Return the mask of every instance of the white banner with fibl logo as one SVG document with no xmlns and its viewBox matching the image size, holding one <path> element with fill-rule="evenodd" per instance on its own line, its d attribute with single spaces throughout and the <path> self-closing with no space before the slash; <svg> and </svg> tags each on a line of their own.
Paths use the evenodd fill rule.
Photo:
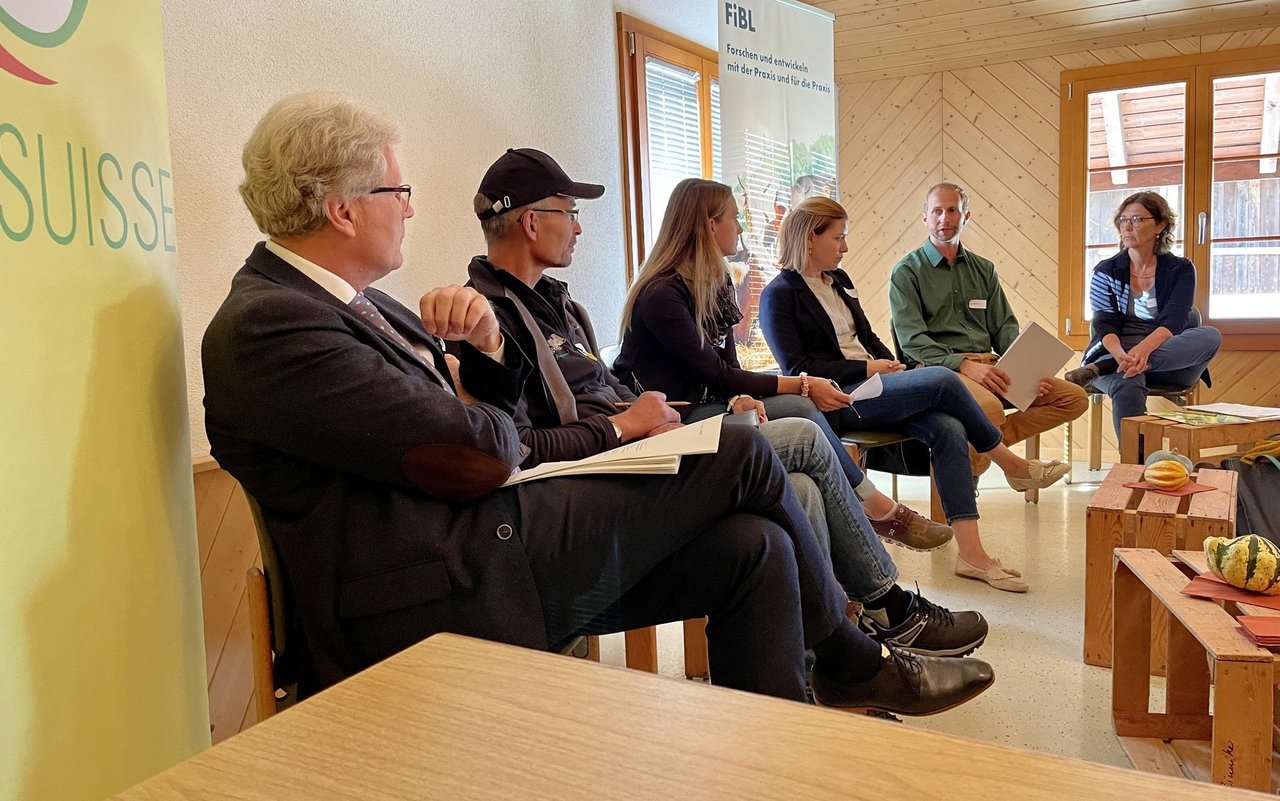
<svg viewBox="0 0 1280 801">
<path fill-rule="evenodd" d="M 735 333 L 741 360 L 748 369 L 767 366 L 772 359 L 755 322 L 759 293 L 776 272 L 777 238 L 782 216 L 802 198 L 819 194 L 837 198 L 836 94 L 834 76 L 834 16 L 791 0 L 749 0 L 719 3 L 719 67 L 722 163 L 724 180 L 733 188 L 744 226 L 743 249 L 731 265 L 745 319 Z"/>
<path fill-rule="evenodd" d="M 5 302 L 0 325 L 0 627 L 0 798 L 100 799 L 188 756 L 210 742 L 185 388 L 173 184 L 170 162 L 159 0 L 0 0 L 0 284 Z"/>
</svg>

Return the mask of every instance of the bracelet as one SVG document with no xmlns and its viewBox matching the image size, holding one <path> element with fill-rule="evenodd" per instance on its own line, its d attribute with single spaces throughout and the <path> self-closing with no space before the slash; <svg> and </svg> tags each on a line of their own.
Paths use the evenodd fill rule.
<svg viewBox="0 0 1280 801">
<path fill-rule="evenodd" d="M 808 398 L 810 393 L 809 378 L 807 373 L 802 371 L 798 374 L 801 381 L 801 387 L 800 396 L 804 398 Z"/>
<path fill-rule="evenodd" d="M 733 405 L 739 400 L 743 398 L 750 398 L 751 396 L 744 394 L 738 394 L 733 396 L 728 400 L 726 408 L 727 413 L 733 413 Z"/>
</svg>

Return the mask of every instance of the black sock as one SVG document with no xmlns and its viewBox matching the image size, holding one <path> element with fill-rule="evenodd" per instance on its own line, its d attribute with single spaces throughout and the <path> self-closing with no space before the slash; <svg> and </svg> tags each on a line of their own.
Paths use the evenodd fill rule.
<svg viewBox="0 0 1280 801">
<path fill-rule="evenodd" d="M 1115 372 L 1118 368 L 1118 364 L 1114 358 L 1106 358 L 1093 363 L 1098 371 L 1099 375 L 1107 375 Z"/>
<path fill-rule="evenodd" d="M 890 626 L 898 626 L 905 618 L 913 600 L 913 594 L 903 589 L 898 584 L 892 584 L 888 592 L 875 600 L 864 602 L 864 606 L 873 609 L 881 609 L 887 612 Z"/>
<path fill-rule="evenodd" d="M 813 646 L 816 659 L 814 670 L 831 679 L 842 682 L 862 682 L 870 680 L 879 672 L 882 662 L 880 645 L 861 632 L 846 618 L 842 617 L 839 626 L 830 636 Z"/>
</svg>

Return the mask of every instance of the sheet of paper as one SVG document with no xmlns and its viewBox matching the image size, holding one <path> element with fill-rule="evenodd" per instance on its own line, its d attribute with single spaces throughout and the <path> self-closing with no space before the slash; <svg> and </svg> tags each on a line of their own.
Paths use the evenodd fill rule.
<svg viewBox="0 0 1280 801">
<path fill-rule="evenodd" d="M 1226 402 L 1219 402 L 1185 407 L 1191 410 L 1227 415 L 1254 420 L 1263 420 L 1280 419 L 1280 408 L 1272 407 L 1253 406 Z"/>
<path fill-rule="evenodd" d="M 1022 331 L 996 364 L 1010 377 L 1010 387 L 1003 397 L 1024 412 L 1036 398 L 1041 380 L 1056 375 L 1073 355 L 1072 349 L 1038 324 L 1031 322 Z"/>
<path fill-rule="evenodd" d="M 880 396 L 883 392 L 883 382 L 879 373 L 876 373 L 853 390 L 851 394 L 851 405 L 856 402 L 862 400 L 868 400 Z"/>
</svg>

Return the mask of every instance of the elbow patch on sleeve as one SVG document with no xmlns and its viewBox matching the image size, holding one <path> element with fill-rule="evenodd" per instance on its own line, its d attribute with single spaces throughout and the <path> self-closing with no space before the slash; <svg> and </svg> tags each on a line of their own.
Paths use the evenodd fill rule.
<svg viewBox="0 0 1280 801">
<path fill-rule="evenodd" d="M 500 459 L 468 446 L 457 444 L 429 444 L 412 448 L 405 453 L 401 462 L 405 476 L 415 485 L 431 496 L 447 501 L 464 503 L 474 501 L 500 487 L 511 476 L 512 468 Z"/>
</svg>

